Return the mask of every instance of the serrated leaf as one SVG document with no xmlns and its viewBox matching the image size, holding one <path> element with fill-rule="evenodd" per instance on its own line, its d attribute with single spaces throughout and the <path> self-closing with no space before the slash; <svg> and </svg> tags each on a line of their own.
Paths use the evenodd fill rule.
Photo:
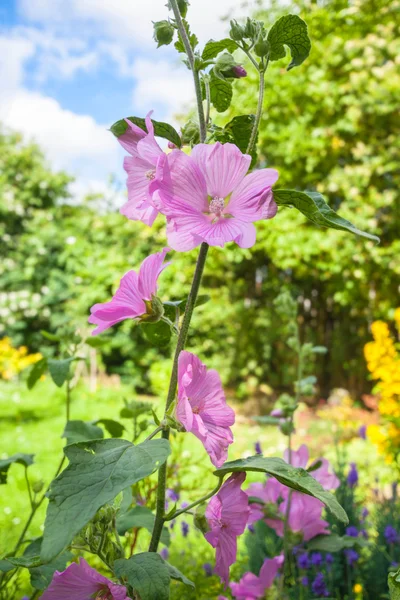
<svg viewBox="0 0 400 600">
<path fill-rule="evenodd" d="M 53 381 L 58 387 L 62 387 L 69 376 L 70 363 L 77 359 L 73 357 L 68 357 L 70 358 L 58 360 L 54 359 L 48 359 L 48 369 L 50 374 Z"/>
<path fill-rule="evenodd" d="M 182 19 L 189 41 L 192 50 L 194 50 L 198 44 L 198 39 L 196 35 L 190 31 L 190 25 L 186 19 Z M 174 45 L 175 49 L 180 53 L 187 54 L 179 31 L 178 32 L 178 41 Z"/>
<path fill-rule="evenodd" d="M 156 121 L 152 119 L 152 124 L 153 122 L 155 136 L 161 137 L 170 141 L 178 147 L 181 147 L 181 139 L 175 128 L 168 124 L 168 123 Z M 128 125 L 124 119 L 122 119 L 111 125 L 110 131 L 117 137 L 119 137 L 125 133 L 128 127 Z M 144 117 L 142 118 L 132 116 L 126 118 L 138 126 L 147 133 L 147 130 Z"/>
<path fill-rule="evenodd" d="M 129 559 L 117 559 L 114 564 L 115 574 L 120 578 L 126 580 L 142 600 L 168 600 L 170 596 L 170 575 L 168 567 L 160 555 L 154 552 L 145 552 L 134 555 Z"/>
<path fill-rule="evenodd" d="M 164 463 L 170 453 L 169 441 L 163 439 L 151 440 L 135 446 L 127 440 L 107 439 L 89 442 L 84 442 L 65 447 L 64 452 L 70 463 L 68 467 L 52 482 L 48 493 L 49 501 L 46 517 L 41 554 L 42 562 L 49 562 L 63 550 L 77 533 L 93 518 L 99 508 L 112 500 L 125 488 L 150 475 Z"/>
<path fill-rule="evenodd" d="M 159 321 L 155 323 L 145 323 L 141 324 L 141 329 L 145 338 L 153 345 L 159 347 L 163 347 L 168 345 L 170 341 L 172 334 L 171 328 L 169 324 L 164 321 Z"/>
<path fill-rule="evenodd" d="M 238 46 L 234 41 L 229 38 L 224 38 L 224 39 L 217 41 L 211 39 L 206 43 L 202 54 L 202 58 L 204 61 L 209 60 L 217 56 L 221 52 L 225 50 L 229 51 L 231 53 L 237 50 Z"/>
<path fill-rule="evenodd" d="M 5 484 L 7 481 L 7 474 L 9 469 L 12 464 L 17 463 L 22 465 L 27 468 L 29 466 L 33 464 L 34 460 L 34 454 L 17 453 L 7 458 L 0 460 L 0 484 Z"/>
<path fill-rule="evenodd" d="M 123 535 L 132 528 L 138 528 L 143 527 L 152 534 L 155 520 L 155 516 L 151 510 L 143 506 L 136 506 L 123 513 L 118 514 L 116 524 L 119 535 Z M 164 527 L 160 538 L 162 543 L 168 547 L 170 544 L 170 535 L 168 529 Z"/>
<path fill-rule="evenodd" d="M 97 439 L 102 439 L 104 436 L 102 429 L 91 422 L 86 422 L 79 420 L 71 420 L 67 422 L 61 437 L 67 439 L 67 445 L 82 442 L 89 441 Z"/>
<path fill-rule="evenodd" d="M 305 469 L 293 467 L 280 458 L 268 458 L 257 455 L 255 456 L 228 462 L 214 472 L 215 476 L 222 476 L 229 473 L 245 471 L 256 472 L 263 472 L 275 477 L 280 482 L 290 488 L 312 496 L 323 502 L 336 518 L 346 524 L 348 523 L 348 518 L 346 513 L 333 494 L 325 490 Z"/>
<path fill-rule="evenodd" d="M 210 76 L 210 99 L 215 109 L 219 112 L 223 112 L 228 109 L 232 100 L 233 91 L 232 86 L 230 82 L 226 80 L 222 80 L 214 76 Z"/>
<path fill-rule="evenodd" d="M 243 153 L 247 153 L 246 152 L 253 128 L 255 120 L 255 115 L 251 114 L 249 115 L 242 115 L 235 117 L 225 126 L 225 130 L 229 132 L 232 136 L 235 143 L 241 151 Z"/>
<path fill-rule="evenodd" d="M 42 358 L 34 364 L 29 374 L 27 381 L 27 386 L 30 391 L 33 388 L 42 375 L 46 372 L 47 368 L 47 358 Z"/>
<path fill-rule="evenodd" d="M 278 189 L 273 191 L 274 199 L 278 206 L 293 206 L 303 214 L 310 220 L 319 226 L 324 227 L 347 231 L 354 234 L 374 241 L 379 243 L 380 239 L 376 236 L 362 231 L 357 228 L 349 221 L 339 216 L 326 202 L 323 196 L 317 192 L 313 192 L 303 191 Z"/>
<path fill-rule="evenodd" d="M 120 438 L 125 430 L 124 425 L 119 422 L 112 419 L 100 419 L 95 422 L 95 424 L 102 424 L 106 430 L 111 436 L 113 438 Z"/>
<path fill-rule="evenodd" d="M 289 70 L 301 64 L 309 55 L 311 48 L 311 42 L 309 37 L 306 23 L 301 18 L 296 15 L 286 15 L 277 20 L 270 30 L 267 37 L 270 47 L 269 60 L 274 61 L 278 60 L 286 56 L 286 51 L 285 46 L 289 47 L 291 53 L 292 59 L 286 70 Z"/>
<path fill-rule="evenodd" d="M 186 585 L 195 588 L 195 584 L 190 580 L 175 567 L 169 563 L 167 561 L 166 563 L 170 576 L 170 578 L 176 580 L 180 581 Z"/>
</svg>

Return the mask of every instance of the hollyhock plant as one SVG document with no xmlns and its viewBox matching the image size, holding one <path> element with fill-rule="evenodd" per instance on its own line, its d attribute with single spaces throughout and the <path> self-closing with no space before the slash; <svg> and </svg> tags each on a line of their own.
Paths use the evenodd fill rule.
<svg viewBox="0 0 400 600">
<path fill-rule="evenodd" d="M 246 572 L 238 584 L 233 582 L 229 584 L 233 595 L 236 600 L 256 600 L 265 596 L 265 591 L 271 587 L 280 567 L 281 567 L 284 561 L 283 555 L 282 555 L 269 559 L 265 559 L 258 576 L 250 572 Z"/>
<path fill-rule="evenodd" d="M 229 578 L 229 568 L 236 561 L 237 547 L 237 537 L 243 533 L 246 527 L 249 514 L 248 498 L 245 492 L 241 491 L 241 486 L 246 478 L 246 473 L 240 472 L 231 475 L 225 482 L 217 494 L 213 496 L 208 504 L 205 514 L 210 530 L 205 533 L 205 538 L 216 550 L 216 564 L 215 571 L 227 585 Z"/>
<path fill-rule="evenodd" d="M 114 583 L 89 566 L 85 559 L 81 558 L 79 564 L 73 563 L 63 572 L 56 571 L 50 585 L 41 597 L 41 600 L 65 600 L 70 598 L 74 600 L 93 600 L 93 598 L 103 598 L 109 600 L 129 600 L 125 586 L 119 585 Z"/>
<path fill-rule="evenodd" d="M 330 462 L 326 459 L 320 459 L 322 463 L 320 467 L 310 472 L 310 475 L 314 477 L 326 490 L 334 490 L 338 488 L 340 484 L 340 480 L 334 473 L 330 471 Z M 303 443 L 297 451 L 291 451 L 291 458 L 290 462 L 292 466 L 297 467 L 306 468 L 312 466 L 312 462 L 309 466 L 309 451 L 307 446 Z M 287 449 L 284 453 L 284 460 L 289 463 L 289 452 Z"/>
<path fill-rule="evenodd" d="M 157 290 L 157 281 L 160 274 L 169 263 L 163 264 L 168 248 L 164 248 L 161 252 L 150 255 L 143 262 L 138 273 L 132 269 L 122 278 L 118 289 L 111 301 L 94 305 L 91 309 L 91 315 L 87 321 L 92 324 L 96 324 L 97 328 L 92 331 L 92 336 L 101 333 L 115 324 L 128 318 L 150 322 L 159 319 L 163 313 L 163 306 L 156 296 Z"/>
<path fill-rule="evenodd" d="M 248 523 L 251 524 L 265 517 L 264 505 L 270 505 L 273 511 L 278 512 L 277 501 L 281 498 L 286 497 L 287 492 L 285 491 L 288 489 L 274 478 L 270 476 L 264 484 L 260 483 L 254 483 L 249 486 L 246 491 L 248 497 L 258 498 L 263 501 L 263 505 L 252 502 L 250 505 L 250 513 Z M 265 519 L 266 523 L 269 524 L 270 519 Z"/>
<path fill-rule="evenodd" d="M 190 157 L 179 150 L 160 158 L 157 165 L 156 177 L 150 187 L 155 205 L 167 218 L 167 230 L 168 242 L 173 249 L 180 251 L 191 250 L 203 242 L 213 246 L 223 247 L 225 243 L 233 241 L 243 248 L 248 248 L 254 245 L 256 238 L 255 221 L 273 218 L 277 211 L 277 206 L 273 199 L 271 188 L 278 178 L 278 172 L 273 169 L 261 169 L 246 175 L 251 161 L 251 156 L 242 153 L 233 143 L 200 144 L 195 146 Z"/>
<path fill-rule="evenodd" d="M 235 421 L 235 412 L 227 405 L 219 374 L 214 369 L 208 370 L 198 357 L 188 351 L 184 351 L 179 354 L 178 371 L 178 396 L 176 410 L 176 418 L 182 424 L 186 431 L 191 432 L 202 442 L 214 465 L 220 467 L 226 460 L 229 445 L 233 442 L 233 436 L 230 427 Z"/>
<path fill-rule="evenodd" d="M 147 133 L 129 120 L 125 119 L 128 127 L 125 133 L 118 137 L 118 140 L 123 147 L 132 156 L 124 158 L 124 168 L 127 173 L 128 202 L 121 208 L 120 212 L 128 218 L 132 220 L 139 220 L 150 226 L 152 225 L 158 213 L 158 211 L 154 205 L 149 190 L 150 183 L 154 179 L 157 162 L 163 152 L 155 140 L 154 132 L 154 128 L 151 118 L 152 111 L 150 111 L 145 120 Z"/>
</svg>

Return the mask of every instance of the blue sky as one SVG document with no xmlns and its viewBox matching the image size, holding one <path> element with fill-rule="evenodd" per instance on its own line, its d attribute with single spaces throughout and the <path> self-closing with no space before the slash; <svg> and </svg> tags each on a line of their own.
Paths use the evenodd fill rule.
<svg viewBox="0 0 400 600">
<path fill-rule="evenodd" d="M 144 116 L 152 108 L 156 119 L 170 121 L 176 125 L 174 115 L 190 105 L 193 99 L 190 74 L 181 62 L 172 47 L 157 49 L 152 37 L 152 21 L 167 18 L 166 0 L 2 0 L 0 7 L 0 78 L 2 90 L 0 100 L 0 121 L 8 127 L 19 131 L 40 143 L 53 167 L 66 169 L 76 177 L 73 193 L 80 195 L 88 191 L 105 190 L 110 173 L 122 179 L 122 152 L 107 128 L 119 118 L 130 115 Z M 222 36 L 227 30 L 227 21 L 220 20 L 230 14 L 239 18 L 250 13 L 243 5 L 255 6 L 256 0 L 192 0 L 188 15 L 193 29 L 203 43 L 213 37 Z"/>
</svg>

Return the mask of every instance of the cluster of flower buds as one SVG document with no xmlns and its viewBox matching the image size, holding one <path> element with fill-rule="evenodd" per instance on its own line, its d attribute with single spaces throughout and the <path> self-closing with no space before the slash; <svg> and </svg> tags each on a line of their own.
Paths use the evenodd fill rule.
<svg viewBox="0 0 400 600">
<path fill-rule="evenodd" d="M 263 21 L 247 18 L 245 25 L 239 25 L 236 20 L 231 20 L 230 23 L 231 27 L 230 32 L 230 37 L 235 41 L 242 43 L 246 49 L 249 47 L 254 48 L 256 55 L 262 58 L 268 55 L 270 47 L 269 43 L 266 37 L 267 36 Z"/>
</svg>

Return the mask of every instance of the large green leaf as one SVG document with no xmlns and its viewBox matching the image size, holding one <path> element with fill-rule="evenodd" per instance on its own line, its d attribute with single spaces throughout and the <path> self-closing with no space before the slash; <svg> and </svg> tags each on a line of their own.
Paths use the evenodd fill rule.
<svg viewBox="0 0 400 600">
<path fill-rule="evenodd" d="M 170 341 L 172 335 L 171 326 L 166 322 L 161 320 L 155 323 L 141 323 L 141 329 L 145 338 L 153 345 L 159 347 L 164 347 L 168 345 Z"/>
<path fill-rule="evenodd" d="M 195 584 L 190 580 L 175 567 L 169 563 L 167 561 L 166 563 L 171 579 L 173 579 L 181 582 L 188 586 L 195 588 Z"/>
<path fill-rule="evenodd" d="M 108 433 L 114 438 L 118 438 L 122 436 L 125 430 L 125 426 L 119 422 L 115 420 L 111 419 L 99 419 L 93 424 L 102 424 Z"/>
<path fill-rule="evenodd" d="M 346 548 L 350 548 L 357 545 L 358 539 L 354 537 L 348 536 L 344 536 L 342 537 L 336 534 L 332 534 L 330 535 L 320 535 L 307 542 L 307 549 L 311 551 L 338 552 Z"/>
<path fill-rule="evenodd" d="M 128 559 L 119 559 L 115 561 L 114 567 L 117 577 L 126 579 L 129 584 L 139 596 L 141 600 L 168 600 L 170 596 L 170 575 L 169 570 L 166 564 L 159 554 L 152 552 L 144 552 L 135 555 Z"/>
<path fill-rule="evenodd" d="M 143 506 L 135 506 L 135 507 L 119 514 L 116 523 L 119 535 L 124 535 L 125 532 L 133 528 L 138 528 L 142 527 L 151 533 L 154 526 L 155 516 L 151 510 Z M 168 529 L 164 526 L 161 536 L 161 542 L 169 547 L 170 541 L 170 535 Z"/>
<path fill-rule="evenodd" d="M 388 583 L 390 595 L 391 600 L 400 600 L 400 570 L 399 568 L 396 572 L 390 573 L 389 574 L 388 579 Z"/>
<path fill-rule="evenodd" d="M 360 236 L 379 242 L 379 237 L 362 231 L 357 228 L 349 221 L 341 217 L 333 210 L 329 206 L 322 195 L 316 192 L 277 189 L 273 191 L 274 199 L 278 206 L 285 206 L 294 207 L 301 212 L 310 220 L 319 226 L 347 231 Z"/>
<path fill-rule="evenodd" d="M 287 70 L 299 65 L 308 57 L 311 49 L 311 43 L 308 34 L 307 25 L 301 18 L 296 15 L 287 15 L 282 17 L 274 23 L 268 34 L 267 40 L 270 45 L 269 60 L 275 61 L 285 57 L 286 55 L 285 45 L 289 47 L 292 58 Z"/>
<path fill-rule="evenodd" d="M 40 590 L 44 590 L 50 583 L 54 575 L 55 571 L 63 571 L 65 568 L 68 562 L 72 560 L 73 556 L 71 552 L 65 551 L 49 563 L 29 568 L 32 588 L 33 587 Z M 40 551 L 42 542 L 42 538 L 38 538 L 29 544 L 24 551 L 24 557 L 30 557 L 40 555 Z"/>
<path fill-rule="evenodd" d="M 62 387 L 62 386 L 69 376 L 70 363 L 77 359 L 73 357 L 68 357 L 70 358 L 58 360 L 54 359 L 48 359 L 48 366 L 49 372 L 54 382 L 58 387 Z"/>
<path fill-rule="evenodd" d="M 7 481 L 7 476 L 8 470 L 12 464 L 17 463 L 27 467 L 33 464 L 34 460 L 34 455 L 32 454 L 17 453 L 7 458 L 0 461 L 0 484 L 5 484 Z"/>
<path fill-rule="evenodd" d="M 222 80 L 212 75 L 210 78 L 210 99 L 215 109 L 219 112 L 223 112 L 228 109 L 232 100 L 233 91 L 232 86 L 230 82 L 226 80 Z"/>
<path fill-rule="evenodd" d="M 103 430 L 99 427 L 91 422 L 86 422 L 79 420 L 72 420 L 67 422 L 63 433 L 62 438 L 67 438 L 67 445 L 71 444 L 99 439 L 101 439 L 104 437 Z"/>
<path fill-rule="evenodd" d="M 89 442 L 83 442 L 65 447 L 64 452 L 70 462 L 69 466 L 52 482 L 48 495 L 49 499 L 41 552 L 42 562 L 49 562 L 63 550 L 77 533 L 93 518 L 99 508 L 112 500 L 125 488 L 150 475 L 165 462 L 170 452 L 169 442 L 163 439 L 151 440 L 135 446 L 126 440 L 108 439 Z"/>
<path fill-rule="evenodd" d="M 258 472 L 263 472 L 275 477 L 279 481 L 290 488 L 312 496 L 318 499 L 324 503 L 334 515 L 338 519 L 344 523 L 348 524 L 348 518 L 344 510 L 333 495 L 325 490 L 305 469 L 293 467 L 280 458 L 268 458 L 257 455 L 244 459 L 228 462 L 214 472 L 215 475 L 222 476 L 229 473 L 245 471 Z"/>
<path fill-rule="evenodd" d="M 212 40 L 212 39 L 207 42 L 205 46 L 202 54 L 202 58 L 204 61 L 209 60 L 216 57 L 221 51 L 227 50 L 232 53 L 237 49 L 237 45 L 234 41 L 229 38 L 227 38 L 217 41 Z"/>
<path fill-rule="evenodd" d="M 43 358 L 36 362 L 31 369 L 27 381 L 27 386 L 30 391 L 34 387 L 36 383 L 40 378 L 47 370 L 47 358 Z"/>
<path fill-rule="evenodd" d="M 181 138 L 175 129 L 170 125 L 168 123 L 156 121 L 152 119 L 152 124 L 153 122 L 155 136 L 161 137 L 170 141 L 178 147 L 181 147 Z M 128 127 L 128 125 L 124 119 L 121 119 L 113 124 L 110 129 L 113 134 L 117 137 L 119 137 L 125 133 Z M 132 116 L 126 118 L 139 127 L 144 131 L 147 132 L 147 130 L 144 118 L 141 118 Z"/>
</svg>

